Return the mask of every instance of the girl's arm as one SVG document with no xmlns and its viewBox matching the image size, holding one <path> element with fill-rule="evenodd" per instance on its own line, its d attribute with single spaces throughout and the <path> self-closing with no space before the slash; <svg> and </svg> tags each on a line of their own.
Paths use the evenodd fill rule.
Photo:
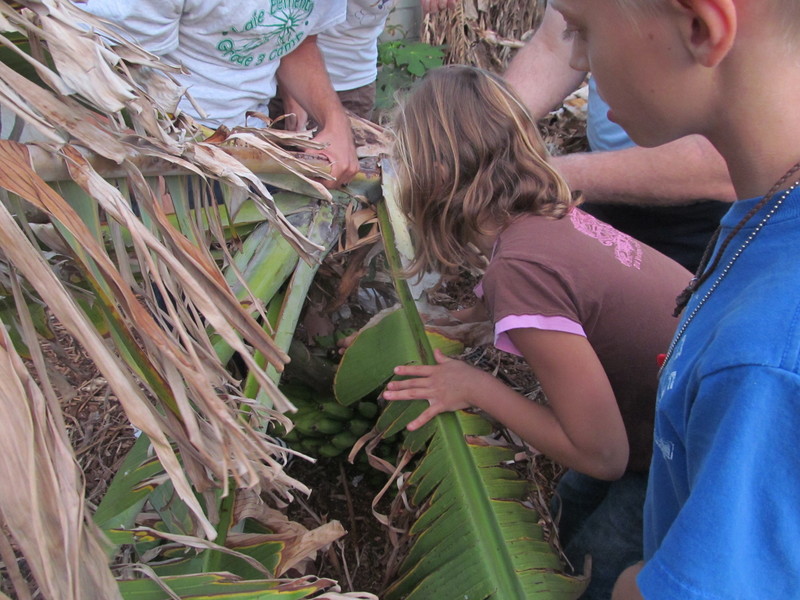
<svg viewBox="0 0 800 600">
<path fill-rule="evenodd" d="M 466 308 L 450 311 L 453 317 L 463 323 L 470 323 L 483 322 L 489 320 L 489 315 L 487 310 L 483 301 L 479 299 L 473 306 Z"/>
<path fill-rule="evenodd" d="M 427 399 L 431 406 L 408 425 L 411 430 L 420 427 L 438 413 L 472 407 L 483 410 L 519 435 L 537 449 L 563 465 L 596 478 L 612 480 L 622 476 L 628 461 L 628 441 L 616 401 L 605 373 L 588 341 L 584 337 L 566 333 L 533 329 L 520 329 L 507 332 L 536 374 L 548 399 L 549 405 L 541 405 L 517 393 L 486 372 L 436 352 L 437 366 L 397 366 L 395 374 L 415 378 L 388 383 L 384 396 L 387 400 Z"/>
</svg>

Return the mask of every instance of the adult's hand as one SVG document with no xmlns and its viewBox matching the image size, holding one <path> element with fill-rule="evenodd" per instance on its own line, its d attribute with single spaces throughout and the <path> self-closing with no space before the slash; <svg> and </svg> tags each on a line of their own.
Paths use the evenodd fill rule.
<svg viewBox="0 0 800 600">
<path fill-rule="evenodd" d="M 323 180 L 323 185 L 330 188 L 339 187 L 348 183 L 359 170 L 359 165 L 350 122 L 330 82 L 323 59 L 316 42 L 316 36 L 309 36 L 293 51 L 282 58 L 277 74 L 280 85 L 286 95 L 296 99 L 311 119 L 319 125 L 320 131 L 314 140 L 329 144 L 325 149 L 314 151 L 324 156 L 331 162 L 331 174 L 335 180 Z"/>
<path fill-rule="evenodd" d="M 308 114 L 299 102 L 293 97 L 287 93 L 282 93 L 283 107 L 285 115 L 285 129 L 289 131 L 304 132 L 307 128 L 308 118 Z"/>
<path fill-rule="evenodd" d="M 342 112 L 342 119 L 329 120 L 313 140 L 329 144 L 326 148 L 314 151 L 326 157 L 331 162 L 331 175 L 336 179 L 333 181 L 323 180 L 323 185 L 330 188 L 336 188 L 349 183 L 360 169 L 349 119 Z"/>
</svg>

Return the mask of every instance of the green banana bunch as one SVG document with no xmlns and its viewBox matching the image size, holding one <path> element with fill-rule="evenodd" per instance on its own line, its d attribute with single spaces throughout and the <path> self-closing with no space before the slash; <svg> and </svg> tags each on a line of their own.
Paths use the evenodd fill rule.
<svg viewBox="0 0 800 600">
<path fill-rule="evenodd" d="M 344 406 L 331 397 L 322 396 L 310 388 L 296 384 L 282 384 L 280 389 L 295 405 L 298 409 L 296 413 L 288 415 L 294 423 L 294 428 L 288 432 L 278 424 L 273 426 L 272 434 L 283 439 L 293 448 L 315 457 L 333 458 L 348 453 L 358 439 L 373 427 L 377 419 L 380 409 L 376 401 L 363 400 L 350 406 Z"/>
</svg>

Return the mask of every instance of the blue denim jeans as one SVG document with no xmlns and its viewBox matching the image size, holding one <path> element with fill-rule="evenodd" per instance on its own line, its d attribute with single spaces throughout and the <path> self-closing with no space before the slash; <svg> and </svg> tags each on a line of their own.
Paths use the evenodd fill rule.
<svg viewBox="0 0 800 600">
<path fill-rule="evenodd" d="M 557 515 L 560 507 L 559 538 L 566 555 L 576 571 L 581 572 L 586 554 L 592 557 L 591 580 L 588 588 L 581 598 L 585 600 L 609 600 L 617 577 L 626 568 L 642 559 L 643 509 L 648 474 L 627 472 L 621 479 L 611 482 L 598 480 L 571 470 L 562 476 L 553 499 L 553 514 Z"/>
</svg>

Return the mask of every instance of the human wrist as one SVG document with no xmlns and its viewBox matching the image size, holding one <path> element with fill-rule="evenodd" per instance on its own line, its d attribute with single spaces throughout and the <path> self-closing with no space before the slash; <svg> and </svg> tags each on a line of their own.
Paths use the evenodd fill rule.
<svg viewBox="0 0 800 600">
<path fill-rule="evenodd" d="M 576 191 L 581 191 L 588 195 L 591 193 L 590 179 L 588 175 L 590 167 L 588 160 L 589 153 L 585 152 L 579 152 L 551 157 L 551 164 L 567 183 L 571 190 Z"/>
<path fill-rule="evenodd" d="M 489 413 L 489 405 L 495 402 L 499 394 L 505 391 L 506 386 L 496 379 L 496 377 L 484 370 L 471 366 L 472 375 L 463 379 L 462 384 L 465 389 L 465 401 L 472 407 Z"/>
<path fill-rule="evenodd" d="M 350 129 L 350 121 L 343 107 L 338 102 L 332 103 L 320 112 L 320 116 L 314 118 L 319 125 L 320 129 L 324 129 L 342 131 Z"/>
</svg>

